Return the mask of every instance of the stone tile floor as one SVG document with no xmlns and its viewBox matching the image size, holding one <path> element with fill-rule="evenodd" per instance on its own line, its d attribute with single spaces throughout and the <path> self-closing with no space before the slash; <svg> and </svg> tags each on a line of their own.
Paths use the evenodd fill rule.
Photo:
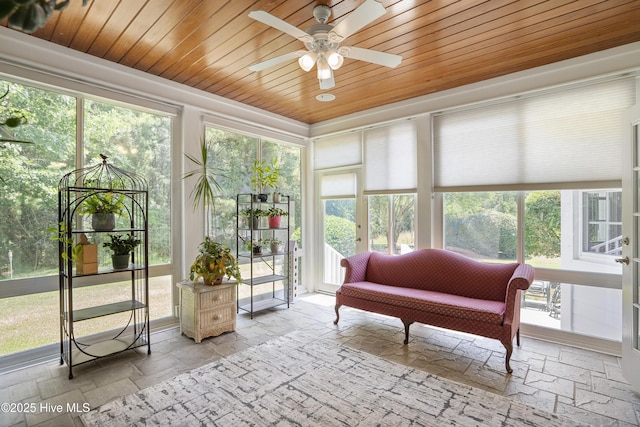
<svg viewBox="0 0 640 427">
<path fill-rule="evenodd" d="M 622 378 L 619 358 L 612 356 L 522 337 L 520 348 L 515 347 L 511 364 L 514 371 L 511 376 L 504 371 L 504 347 L 497 341 L 414 324 L 411 329 L 411 339 L 408 347 L 402 344 L 404 334 L 400 320 L 342 307 L 340 325 L 334 326 L 333 297 L 317 294 L 303 295 L 291 307 L 257 313 L 252 321 L 246 313 L 238 316 L 236 332 L 206 339 L 200 345 L 180 334 L 178 327 L 152 334 L 152 354 L 134 350 L 75 367 L 73 380 L 67 379 L 67 370 L 56 361 L 14 371 L 0 376 L 0 402 L 19 403 L 25 408 L 35 408 L 33 413 L 0 413 L 0 426 L 82 426 L 78 416 L 84 409 L 97 407 L 117 397 L 129 394 L 194 368 L 299 329 L 331 337 L 345 345 L 452 380 L 478 387 L 542 409 L 564 415 L 586 425 L 627 426 L 640 424 L 640 398 Z"/>
</svg>

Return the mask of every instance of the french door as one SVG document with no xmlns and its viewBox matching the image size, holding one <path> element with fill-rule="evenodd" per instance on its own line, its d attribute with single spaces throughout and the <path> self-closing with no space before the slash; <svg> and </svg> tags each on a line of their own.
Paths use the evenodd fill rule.
<svg viewBox="0 0 640 427">
<path fill-rule="evenodd" d="M 318 290 L 330 293 L 335 292 L 343 282 L 344 270 L 340 265 L 341 259 L 355 254 L 362 250 L 363 232 L 361 216 L 361 198 L 358 193 L 358 185 L 359 169 L 349 169 L 330 172 L 319 172 L 316 180 L 318 184 L 317 193 L 319 197 L 317 221 L 317 242 L 319 242 L 316 259 L 321 260 L 316 266 L 315 275 L 318 279 Z"/>
<path fill-rule="evenodd" d="M 637 105 L 630 110 L 630 131 L 625 139 L 623 147 L 624 158 L 623 173 L 623 247 L 622 257 L 616 260 L 624 265 L 623 274 L 623 353 L 622 363 L 623 374 L 636 390 L 640 392 L 640 228 L 640 105 Z"/>
</svg>

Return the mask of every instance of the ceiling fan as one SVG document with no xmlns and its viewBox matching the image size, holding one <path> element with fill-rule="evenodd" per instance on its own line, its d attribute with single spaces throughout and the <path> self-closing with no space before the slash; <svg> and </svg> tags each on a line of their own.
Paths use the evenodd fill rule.
<svg viewBox="0 0 640 427">
<path fill-rule="evenodd" d="M 256 72 L 279 64 L 297 58 L 300 66 L 305 71 L 310 71 L 315 64 L 317 68 L 317 75 L 321 89 L 328 89 L 335 86 L 333 71 L 338 69 L 342 66 L 345 57 L 389 67 L 396 67 L 402 60 L 401 56 L 384 52 L 350 46 L 339 46 L 344 40 L 385 13 L 385 7 L 377 0 L 364 0 L 366 1 L 335 26 L 327 24 L 331 11 L 327 5 L 319 5 L 314 8 L 313 14 L 318 23 L 310 27 L 307 31 L 303 31 L 292 25 L 264 11 L 253 11 L 249 13 L 249 17 L 281 31 L 303 42 L 307 50 L 299 50 L 275 57 L 250 66 L 250 70 Z"/>
</svg>

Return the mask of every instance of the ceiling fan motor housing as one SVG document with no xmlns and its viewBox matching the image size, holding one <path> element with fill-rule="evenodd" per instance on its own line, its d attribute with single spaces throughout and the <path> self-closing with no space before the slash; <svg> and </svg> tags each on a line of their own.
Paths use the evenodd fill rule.
<svg viewBox="0 0 640 427">
<path fill-rule="evenodd" d="M 313 15 L 317 21 L 321 24 L 326 24 L 331 13 L 331 9 L 328 6 L 324 5 L 317 5 L 313 10 Z"/>
</svg>

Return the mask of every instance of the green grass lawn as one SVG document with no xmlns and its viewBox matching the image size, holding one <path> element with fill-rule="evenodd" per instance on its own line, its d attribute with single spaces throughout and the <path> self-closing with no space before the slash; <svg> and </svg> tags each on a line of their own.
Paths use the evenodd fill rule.
<svg viewBox="0 0 640 427">
<path fill-rule="evenodd" d="M 43 293 L 0 299 L 0 356 L 27 350 L 46 345 L 59 342 L 60 338 L 59 291 Z M 74 290 L 74 309 L 120 301 L 128 299 L 130 294 L 129 284 L 124 282 L 84 287 Z M 170 316 L 172 312 L 171 293 L 171 277 L 150 278 L 150 300 L 149 307 L 151 319 Z M 75 323 L 75 333 L 77 337 L 126 326 L 130 313 L 117 314 Z"/>
</svg>

